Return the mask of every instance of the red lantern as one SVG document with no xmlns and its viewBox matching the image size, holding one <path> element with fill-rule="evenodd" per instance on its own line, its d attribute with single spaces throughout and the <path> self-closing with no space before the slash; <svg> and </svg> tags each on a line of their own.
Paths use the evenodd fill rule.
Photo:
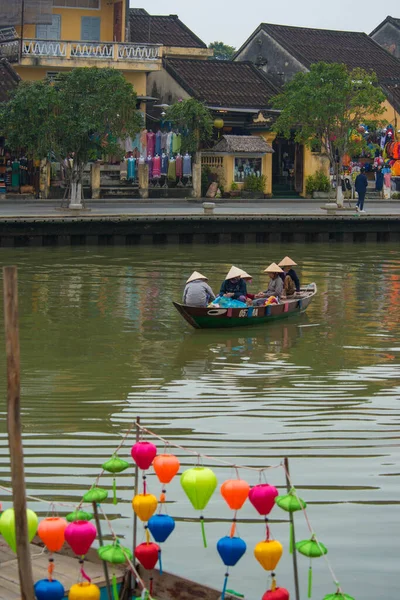
<svg viewBox="0 0 400 600">
<path fill-rule="evenodd" d="M 63 546 L 65 539 L 65 530 L 69 523 L 64 518 L 58 517 L 47 517 L 39 523 L 37 534 L 50 552 L 58 552 Z"/>
<path fill-rule="evenodd" d="M 160 548 L 157 544 L 152 542 L 148 543 L 143 543 L 137 546 L 134 553 L 137 560 L 141 563 L 144 568 L 148 570 L 152 570 L 155 566 L 158 560 L 159 556 Z"/>
<path fill-rule="evenodd" d="M 131 455 L 133 459 L 140 469 L 145 470 L 149 469 L 157 453 L 157 449 L 155 445 L 150 442 L 145 441 L 141 441 L 134 444 L 131 450 Z"/>
<path fill-rule="evenodd" d="M 153 463 L 154 470 L 161 484 L 169 484 L 178 472 L 180 467 L 180 463 L 178 459 L 175 455 L 167 454 L 159 454 L 154 458 Z"/>
<path fill-rule="evenodd" d="M 87 521 L 75 521 L 68 525 L 65 530 L 65 539 L 76 555 L 81 556 L 85 555 L 96 537 L 97 533 L 96 527 L 91 523 Z"/>
<path fill-rule="evenodd" d="M 278 491 L 274 486 L 267 484 L 258 484 L 251 489 L 249 493 L 249 499 L 260 515 L 266 516 L 270 513 L 275 504 L 275 498 L 279 495 Z"/>
<path fill-rule="evenodd" d="M 262 600 L 290 600 L 288 589 L 278 587 L 273 590 L 269 590 L 263 595 Z"/>
<path fill-rule="evenodd" d="M 221 486 L 220 492 L 224 499 L 232 510 L 237 510 L 241 509 L 247 498 L 249 494 L 250 486 L 247 482 L 241 479 L 226 480 Z"/>
</svg>

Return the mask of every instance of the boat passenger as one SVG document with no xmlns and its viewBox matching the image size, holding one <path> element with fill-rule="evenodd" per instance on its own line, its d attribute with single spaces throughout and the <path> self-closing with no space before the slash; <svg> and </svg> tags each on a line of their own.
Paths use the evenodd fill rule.
<svg viewBox="0 0 400 600">
<path fill-rule="evenodd" d="M 246 287 L 250 284 L 252 283 L 252 276 L 250 275 L 245 271 L 240 269 L 241 273 L 241 279 L 243 279 L 245 281 L 246 285 Z M 246 295 L 246 300 L 248 299 L 253 300 L 255 297 L 255 295 L 247 292 Z"/>
<path fill-rule="evenodd" d="M 245 280 L 241 278 L 242 270 L 234 266 L 232 266 L 225 279 L 221 286 L 220 292 L 219 296 L 229 297 L 233 299 L 238 300 L 242 302 L 246 301 L 247 288 Z"/>
<path fill-rule="evenodd" d="M 183 304 L 190 306 L 201 307 L 207 307 L 209 303 L 215 299 L 215 296 L 212 289 L 208 284 L 208 278 L 195 270 L 187 280 L 183 295 Z"/>
<path fill-rule="evenodd" d="M 255 299 L 252 304 L 256 306 L 264 305 L 266 300 L 271 296 L 275 296 L 279 299 L 283 293 L 283 282 L 280 276 L 283 272 L 281 268 L 277 264 L 273 263 L 267 267 L 264 272 L 268 273 L 270 280 L 267 290 L 256 294 Z"/>
<path fill-rule="evenodd" d="M 281 260 L 278 264 L 283 270 L 284 272 L 281 276 L 284 283 L 284 287 L 286 292 L 286 296 L 294 295 L 295 292 L 300 293 L 300 281 L 295 270 L 292 268 L 297 265 L 290 257 L 286 256 L 285 258 Z"/>
</svg>

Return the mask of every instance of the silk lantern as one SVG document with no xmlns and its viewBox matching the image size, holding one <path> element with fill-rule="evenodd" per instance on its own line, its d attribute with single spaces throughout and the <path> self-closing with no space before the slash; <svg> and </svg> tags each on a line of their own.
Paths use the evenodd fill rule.
<svg viewBox="0 0 400 600">
<path fill-rule="evenodd" d="M 71 587 L 68 596 L 68 600 L 100 600 L 101 593 L 99 588 L 95 585 L 90 582 L 86 581 L 81 583 L 76 584 Z"/>
<path fill-rule="evenodd" d="M 132 502 L 133 510 L 142 522 L 147 522 L 154 513 L 157 507 L 157 500 L 155 496 L 151 494 L 138 494 L 134 496 Z"/>
<path fill-rule="evenodd" d="M 217 550 L 225 566 L 227 567 L 221 596 L 221 600 L 224 600 L 226 592 L 229 574 L 229 567 L 234 567 L 237 563 L 246 552 L 246 543 L 241 538 L 229 536 L 225 536 L 217 542 Z"/>
<path fill-rule="evenodd" d="M 334 594 L 329 594 L 325 596 L 323 600 L 355 600 L 354 598 L 347 594 L 345 594 L 338 589 L 336 593 Z"/>
<path fill-rule="evenodd" d="M 70 522 L 79 521 L 89 521 L 93 518 L 93 514 L 85 511 L 80 510 L 76 510 L 66 515 L 66 519 L 70 524 Z"/>
<path fill-rule="evenodd" d="M 98 549 L 98 554 L 101 559 L 112 564 L 124 564 L 128 560 L 132 561 L 133 557 L 131 550 L 125 547 L 121 547 L 119 540 L 115 540 L 112 544 L 102 547 Z M 112 586 L 113 596 L 114 600 L 119 600 L 119 596 L 117 584 L 117 579 L 114 571 L 112 578 Z"/>
<path fill-rule="evenodd" d="M 275 499 L 278 495 L 278 490 L 274 486 L 267 484 L 258 484 L 250 489 L 249 494 L 249 499 L 251 503 L 255 508 L 260 515 L 267 516 L 271 511 L 275 504 Z"/>
<path fill-rule="evenodd" d="M 0 531 L 10 548 L 16 553 L 16 541 L 15 518 L 14 508 L 9 508 L 2 513 L 0 519 Z M 36 533 L 38 525 L 38 518 L 35 512 L 30 509 L 26 509 L 26 513 L 29 543 L 31 542 Z"/>
<path fill-rule="evenodd" d="M 178 472 L 180 467 L 180 463 L 178 459 L 175 455 L 169 454 L 159 454 L 154 458 L 153 463 L 153 467 L 156 474 L 161 484 L 165 485 L 171 482 Z M 166 491 L 163 487 L 160 497 L 160 502 L 163 503 L 165 502 L 165 497 Z"/>
<path fill-rule="evenodd" d="M 34 585 L 34 592 L 37 600 L 62 600 L 65 596 L 65 591 L 63 586 L 58 580 L 50 579 L 44 579 L 37 581 Z"/>
<path fill-rule="evenodd" d="M 54 560 L 51 553 L 60 551 L 65 541 L 65 530 L 69 523 L 64 518 L 58 517 L 48 517 L 40 521 L 37 532 L 39 537 L 48 549 L 50 553 L 48 568 L 49 580 L 52 581 L 52 574 L 54 570 Z"/>
<path fill-rule="evenodd" d="M 129 468 L 130 464 L 126 461 L 120 458 L 114 454 L 107 462 L 103 463 L 102 468 L 103 470 L 113 474 L 114 475 L 113 480 L 113 504 L 116 505 L 118 501 L 117 502 L 116 485 L 116 480 L 115 475 L 120 473 Z"/>
<path fill-rule="evenodd" d="M 308 598 L 312 598 L 312 558 L 316 558 L 320 557 L 324 555 L 328 552 L 327 548 L 320 542 L 316 540 L 315 535 L 314 535 L 308 540 L 303 540 L 296 543 L 296 548 L 298 552 L 310 558 L 309 570 L 308 575 Z"/>
<path fill-rule="evenodd" d="M 290 600 L 290 596 L 288 590 L 284 588 L 278 587 L 277 588 L 275 579 L 273 579 L 271 587 L 271 589 L 266 592 L 262 597 L 262 600 Z"/>
<path fill-rule="evenodd" d="M 155 445 L 150 442 L 144 441 L 139 441 L 134 444 L 131 450 L 131 455 L 134 461 L 140 469 L 145 470 L 149 469 L 157 453 L 157 449 Z"/>
<path fill-rule="evenodd" d="M 97 533 L 96 528 L 93 524 L 87 521 L 76 521 L 69 524 L 65 530 L 65 539 L 75 554 L 79 556 L 83 556 L 87 553 L 96 537 Z"/>
<path fill-rule="evenodd" d="M 86 502 L 91 503 L 95 502 L 97 504 L 103 502 L 108 496 L 108 491 L 102 488 L 96 487 L 94 484 L 89 491 L 83 496 L 83 500 Z"/>
<path fill-rule="evenodd" d="M 195 510 L 204 510 L 207 505 L 217 486 L 217 478 L 214 472 L 210 468 L 197 466 L 189 469 L 183 472 L 180 479 L 182 487 Z M 203 515 L 200 515 L 200 520 L 204 547 L 207 547 L 207 542 L 205 532 L 204 519 Z"/>
<path fill-rule="evenodd" d="M 282 555 L 283 551 L 283 546 L 279 541 L 275 540 L 268 540 L 260 542 L 255 546 L 254 551 L 254 555 L 263 568 L 267 571 L 274 571 Z"/>
<path fill-rule="evenodd" d="M 237 510 L 241 509 L 243 505 L 248 497 L 250 486 L 246 481 L 238 478 L 239 479 L 226 480 L 221 486 L 220 490 L 221 494 L 228 505 L 235 512 L 231 529 L 231 537 L 235 536 L 236 524 Z"/>
<path fill-rule="evenodd" d="M 152 542 L 146 542 L 137 546 L 134 553 L 136 558 L 140 563 L 146 570 L 152 570 L 155 566 L 159 557 L 160 549 L 158 545 Z M 151 576 L 150 579 L 150 596 L 152 596 L 153 588 L 153 580 Z"/>
<path fill-rule="evenodd" d="M 275 502 L 281 509 L 287 511 L 285 512 L 293 513 L 300 510 L 304 510 L 307 506 L 305 502 L 300 498 L 298 496 L 295 488 L 291 488 L 287 495 L 275 497 Z M 294 546 L 294 526 L 292 521 L 290 521 L 290 545 L 289 550 L 292 555 Z"/>
<path fill-rule="evenodd" d="M 173 518 L 168 515 L 162 514 L 158 514 L 151 517 L 148 522 L 148 528 L 154 539 L 158 543 L 162 543 L 166 541 L 169 536 L 175 528 L 175 522 Z M 160 574 L 162 574 L 162 566 L 161 547 L 159 553 L 159 562 Z"/>
</svg>

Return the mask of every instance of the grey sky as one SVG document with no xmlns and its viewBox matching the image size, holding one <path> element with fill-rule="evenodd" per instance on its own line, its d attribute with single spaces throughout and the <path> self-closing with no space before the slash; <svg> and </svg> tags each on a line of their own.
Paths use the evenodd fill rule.
<svg viewBox="0 0 400 600">
<path fill-rule="evenodd" d="M 132 6 L 145 9 L 151 14 L 175 14 L 206 43 L 218 40 L 238 48 L 261 22 L 298 26 L 331 29 L 363 31 L 369 33 L 389 14 L 394 17 L 400 17 L 399 12 L 395 10 L 396 2 L 384 6 L 373 0 L 365 0 L 361 2 L 353 2 L 349 0 L 339 0 L 332 2 L 313 0 L 197 0 L 130 0 Z"/>
</svg>

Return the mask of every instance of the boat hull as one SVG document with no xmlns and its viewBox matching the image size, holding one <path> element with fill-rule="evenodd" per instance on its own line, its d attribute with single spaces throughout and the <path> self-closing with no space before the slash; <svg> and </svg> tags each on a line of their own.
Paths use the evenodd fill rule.
<svg viewBox="0 0 400 600">
<path fill-rule="evenodd" d="M 261 325 L 274 321 L 290 317 L 301 313 L 305 311 L 317 292 L 317 285 L 313 283 L 302 289 L 301 297 L 288 300 L 277 305 L 273 304 L 266 306 L 239 308 L 215 308 L 209 307 L 205 308 L 188 306 L 173 302 L 174 306 L 185 320 L 192 326 L 197 329 L 231 328 Z"/>
</svg>

